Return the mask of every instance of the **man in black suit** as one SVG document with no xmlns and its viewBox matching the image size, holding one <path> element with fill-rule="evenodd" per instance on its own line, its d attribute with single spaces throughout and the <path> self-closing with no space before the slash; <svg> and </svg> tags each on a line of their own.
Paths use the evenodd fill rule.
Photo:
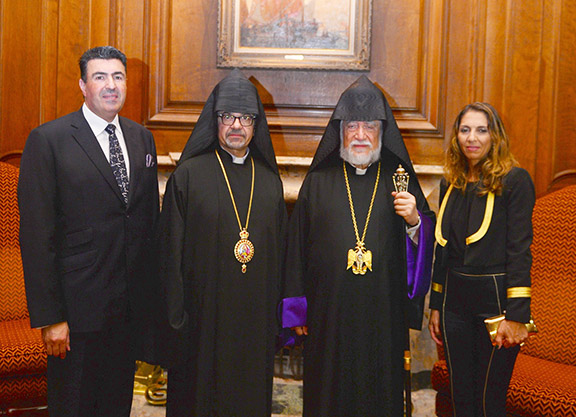
<svg viewBox="0 0 576 417">
<path fill-rule="evenodd" d="M 51 416 L 129 416 L 132 398 L 135 358 L 144 341 L 135 323 L 147 323 L 152 290 L 151 274 L 154 270 L 151 239 L 159 208 L 155 144 L 152 134 L 139 124 L 118 116 L 126 98 L 126 56 L 115 48 L 108 46 L 89 49 L 80 58 L 81 77 L 79 84 L 86 101 L 80 110 L 39 126 L 30 133 L 22 156 L 18 192 L 20 212 L 20 239 L 28 305 L 32 327 L 41 328 L 48 355 L 48 403 Z"/>
</svg>

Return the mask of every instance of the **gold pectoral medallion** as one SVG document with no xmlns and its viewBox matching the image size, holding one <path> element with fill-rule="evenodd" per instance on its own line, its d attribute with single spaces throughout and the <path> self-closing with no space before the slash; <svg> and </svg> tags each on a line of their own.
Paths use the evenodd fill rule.
<svg viewBox="0 0 576 417">
<path fill-rule="evenodd" d="M 254 255 L 254 246 L 250 240 L 248 240 L 249 234 L 246 230 L 242 230 L 239 235 L 241 239 L 237 242 L 234 248 L 234 254 L 236 258 L 242 265 L 242 273 L 246 272 L 247 268 L 246 264 L 251 261 Z"/>
<path fill-rule="evenodd" d="M 348 254 L 348 259 L 347 270 L 351 268 L 354 274 L 359 275 L 364 275 L 368 269 L 372 272 L 372 255 L 371 251 L 366 249 L 363 242 L 358 242 L 355 249 L 349 249 Z"/>
<path fill-rule="evenodd" d="M 239 233 L 240 239 L 235 245 L 234 252 L 235 257 L 242 265 L 241 269 L 242 273 L 246 273 L 247 268 L 246 264 L 251 261 L 254 255 L 254 246 L 250 240 L 248 240 L 249 234 L 247 230 L 249 222 L 254 192 L 255 167 L 253 159 L 251 158 L 252 173 L 251 188 L 246 222 L 246 226 L 242 227 L 234 197 L 225 168 L 217 151 L 215 149 L 215 153 L 220 165 L 229 193 L 240 231 Z"/>
<path fill-rule="evenodd" d="M 362 236 L 360 237 L 357 224 L 350 186 L 345 164 L 343 161 L 343 169 L 345 182 L 349 203 L 352 221 L 357 243 L 355 249 L 348 249 L 347 270 L 352 267 L 352 270 L 355 275 L 365 275 L 368 270 L 372 271 L 372 252 L 366 249 L 364 241 L 365 241 L 367 230 L 379 182 L 381 162 L 378 163 L 378 169 L 375 183 Z"/>
</svg>

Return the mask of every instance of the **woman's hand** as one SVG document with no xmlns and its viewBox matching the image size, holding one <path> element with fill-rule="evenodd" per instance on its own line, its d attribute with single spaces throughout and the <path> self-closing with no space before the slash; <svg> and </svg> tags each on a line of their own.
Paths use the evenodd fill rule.
<svg viewBox="0 0 576 417">
<path fill-rule="evenodd" d="M 525 324 L 519 322 L 508 320 L 503 320 L 500 324 L 498 328 L 496 337 L 493 344 L 499 348 L 503 347 L 507 348 L 515 346 L 524 343 L 528 338 L 528 331 L 526 328 Z"/>
<path fill-rule="evenodd" d="M 440 315 L 439 310 L 431 309 L 431 313 L 428 326 L 431 336 L 435 343 L 441 346 L 443 345 L 442 338 L 440 323 Z"/>
</svg>

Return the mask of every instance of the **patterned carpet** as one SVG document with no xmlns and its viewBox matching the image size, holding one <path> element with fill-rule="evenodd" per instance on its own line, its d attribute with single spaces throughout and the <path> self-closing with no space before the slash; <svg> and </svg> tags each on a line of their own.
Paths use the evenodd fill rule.
<svg viewBox="0 0 576 417">
<path fill-rule="evenodd" d="M 287 349 L 276 355 L 275 361 L 275 372 L 272 411 L 272 417 L 302 417 L 302 381 L 303 363 L 301 347 Z M 436 391 L 430 389 L 431 381 L 431 371 L 420 371 L 412 374 L 412 391 L 413 417 L 431 417 L 435 415 L 434 408 Z M 131 417 L 166 417 L 165 406 L 153 406 L 148 404 L 143 395 L 135 395 L 133 403 Z"/>
<path fill-rule="evenodd" d="M 301 417 L 302 409 L 302 382 L 287 379 L 275 378 L 274 383 L 273 406 L 273 417 Z M 430 417 L 434 416 L 434 405 L 435 391 L 431 389 L 421 389 L 412 393 L 412 397 L 414 408 L 413 417 Z M 165 417 L 165 407 L 159 406 L 152 406 L 146 403 L 144 396 L 140 395 L 136 395 L 133 403 L 131 417 Z"/>
<path fill-rule="evenodd" d="M 276 377 L 274 383 L 273 406 L 273 417 L 300 417 L 302 412 L 302 385 L 301 381 L 285 380 Z M 140 395 L 135 395 L 132 407 L 131 417 L 165 417 L 165 407 L 161 406 L 152 406 L 146 403 L 144 396 Z"/>
</svg>

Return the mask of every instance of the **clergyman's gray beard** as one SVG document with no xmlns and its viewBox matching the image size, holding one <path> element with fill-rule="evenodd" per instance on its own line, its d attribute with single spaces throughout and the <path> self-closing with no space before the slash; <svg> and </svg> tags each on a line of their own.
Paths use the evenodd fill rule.
<svg viewBox="0 0 576 417">
<path fill-rule="evenodd" d="M 245 143 L 243 140 L 242 142 L 236 141 L 236 142 L 226 139 L 226 145 L 231 149 L 239 150 L 245 147 Z"/>
<path fill-rule="evenodd" d="M 237 150 L 242 149 L 246 147 L 246 141 L 244 140 L 232 140 L 228 137 L 226 137 L 225 140 L 226 145 L 231 149 L 233 149 Z"/>
<path fill-rule="evenodd" d="M 355 166 L 367 166 L 379 160 L 380 159 L 381 145 L 380 141 L 376 149 L 372 149 L 366 154 L 356 154 L 351 151 L 354 142 L 351 142 L 348 147 L 345 148 L 341 142 L 340 149 L 340 155 L 343 160 Z"/>
</svg>

